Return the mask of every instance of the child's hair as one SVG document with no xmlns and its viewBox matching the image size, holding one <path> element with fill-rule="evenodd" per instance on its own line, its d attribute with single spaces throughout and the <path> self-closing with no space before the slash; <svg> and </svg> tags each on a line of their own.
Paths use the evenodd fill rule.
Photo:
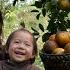
<svg viewBox="0 0 70 70">
<path fill-rule="evenodd" d="M 37 55 L 37 45 L 36 40 L 32 34 L 32 33 L 25 29 L 26 28 L 23 28 L 19 29 L 11 33 L 8 38 L 5 46 L 6 46 L 5 50 L 6 48 L 6 52 L 9 48 L 10 43 L 13 38 L 15 33 L 18 32 L 22 31 L 25 32 L 29 33 L 32 37 L 33 39 L 33 55 Z M 35 61 L 35 56 L 33 60 Z M 7 55 L 6 54 L 6 56 L 7 56 Z"/>
</svg>

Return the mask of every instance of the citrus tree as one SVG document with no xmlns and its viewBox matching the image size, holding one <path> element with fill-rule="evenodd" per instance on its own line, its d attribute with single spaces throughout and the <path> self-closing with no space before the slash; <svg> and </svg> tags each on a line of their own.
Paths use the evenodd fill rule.
<svg viewBox="0 0 70 70">
<path fill-rule="evenodd" d="M 39 18 L 41 14 L 45 17 L 46 16 L 47 16 L 51 19 L 47 22 L 49 22 L 48 27 L 47 25 L 46 30 L 48 30 L 48 32 L 44 33 L 42 37 L 42 41 L 45 42 L 51 34 L 56 33 L 58 31 L 66 31 L 69 27 L 70 29 L 70 17 L 69 19 L 68 15 L 70 11 L 70 0 L 38 0 L 40 1 L 36 1 L 34 2 L 36 3 L 31 6 L 36 6 L 36 7 L 41 9 L 41 11 L 35 9 L 30 12 L 39 12 L 37 16 L 36 17 L 39 21 Z M 39 35 L 39 32 L 37 31 L 33 28 L 31 29 L 34 31 L 34 35 Z M 44 32 L 44 28 L 42 24 L 39 24 L 39 28 Z"/>
</svg>

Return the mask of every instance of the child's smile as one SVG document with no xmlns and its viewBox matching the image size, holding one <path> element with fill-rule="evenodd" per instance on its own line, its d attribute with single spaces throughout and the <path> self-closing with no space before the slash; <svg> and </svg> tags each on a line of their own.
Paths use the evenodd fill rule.
<svg viewBox="0 0 70 70">
<path fill-rule="evenodd" d="M 19 49 L 14 52 L 17 57 L 22 57 L 26 55 L 26 53 L 25 52 L 20 50 L 19 52 Z"/>
<path fill-rule="evenodd" d="M 16 51 L 14 52 L 18 55 L 24 55 L 26 54 L 20 51 Z"/>
<path fill-rule="evenodd" d="M 31 35 L 26 32 L 19 31 L 21 32 L 16 32 L 14 35 L 14 37 L 11 42 L 9 46 L 9 50 L 8 51 L 10 58 L 10 59 L 20 62 L 26 60 L 28 60 L 34 57 L 33 52 L 33 44 Z"/>
</svg>

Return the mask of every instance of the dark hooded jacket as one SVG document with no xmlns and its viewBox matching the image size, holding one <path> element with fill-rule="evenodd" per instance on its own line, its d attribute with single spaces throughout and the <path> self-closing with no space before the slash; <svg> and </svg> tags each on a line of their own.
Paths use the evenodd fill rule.
<svg viewBox="0 0 70 70">
<path fill-rule="evenodd" d="M 0 70 L 40 70 L 37 66 L 32 63 L 31 64 L 28 60 L 28 62 L 18 63 L 7 60 L 2 60 L 4 61 L 0 61 Z"/>
</svg>

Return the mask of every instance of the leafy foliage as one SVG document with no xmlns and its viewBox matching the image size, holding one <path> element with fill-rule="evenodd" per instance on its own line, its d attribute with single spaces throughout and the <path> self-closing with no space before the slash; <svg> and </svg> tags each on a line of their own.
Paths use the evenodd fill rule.
<svg viewBox="0 0 70 70">
<path fill-rule="evenodd" d="M 13 6 L 15 6 L 18 1 L 19 0 L 14 0 L 13 2 Z M 23 1 L 25 0 L 21 0 L 19 1 Z"/>
<path fill-rule="evenodd" d="M 46 42 L 51 34 L 50 32 L 48 33 L 49 32 L 45 33 L 44 33 L 42 37 L 42 41 L 45 42 Z"/>
<path fill-rule="evenodd" d="M 44 28 L 42 24 L 39 24 L 39 28 L 44 32 Z"/>
<path fill-rule="evenodd" d="M 32 12 L 39 12 L 39 11 L 35 9 L 35 10 L 30 11 Z"/>
<path fill-rule="evenodd" d="M 36 17 L 39 21 L 40 14 L 42 13 L 39 13 Z"/>
<path fill-rule="evenodd" d="M 48 13 L 47 16 L 51 19 L 47 22 L 49 22 L 48 27 L 47 25 L 46 30 L 48 30 L 48 32 L 47 32 L 43 35 L 42 40 L 44 43 L 48 38 L 47 37 L 51 36 L 49 35 L 55 33 L 58 31 L 66 31 L 69 27 L 70 29 L 70 23 L 69 25 L 70 21 L 68 18 L 67 19 L 66 21 L 65 18 L 66 17 L 68 17 L 68 13 L 70 12 L 70 9 L 66 10 L 64 10 L 60 8 L 59 9 L 58 0 L 38 0 L 40 1 L 36 1 L 35 4 L 36 7 L 41 9 L 41 13 L 40 11 L 39 13 L 36 17 L 39 21 L 39 18 L 41 14 L 45 17 L 46 15 L 46 13 Z M 43 32 L 44 30 L 42 25 L 39 25 L 39 27 Z M 49 34 L 49 33 L 50 33 L 51 34 Z"/>
<path fill-rule="evenodd" d="M 42 12 L 42 13 L 45 18 L 46 13 L 46 9 L 44 8 L 43 7 Z"/>
<path fill-rule="evenodd" d="M 42 7 L 42 3 L 38 1 L 35 1 L 35 5 L 37 8 L 41 8 Z"/>
</svg>

